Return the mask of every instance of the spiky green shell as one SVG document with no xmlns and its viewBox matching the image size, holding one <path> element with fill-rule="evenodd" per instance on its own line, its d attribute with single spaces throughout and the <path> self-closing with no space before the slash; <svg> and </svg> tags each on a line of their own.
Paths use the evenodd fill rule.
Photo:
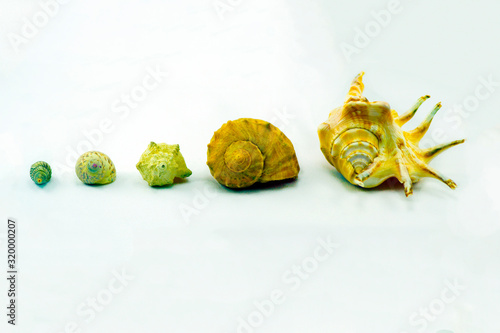
<svg viewBox="0 0 500 333">
<path fill-rule="evenodd" d="M 43 161 L 38 161 L 33 164 L 30 169 L 30 176 L 33 181 L 36 185 L 41 185 L 45 184 L 50 181 L 52 172 L 49 164 Z"/>
<path fill-rule="evenodd" d="M 76 163 L 75 169 L 77 176 L 83 183 L 91 185 L 94 184 L 108 184 L 113 182 L 116 178 L 116 170 L 114 165 L 110 158 L 106 154 L 95 151 L 89 151 L 80 156 Z"/>
<path fill-rule="evenodd" d="M 151 142 L 146 150 L 145 150 L 136 166 L 145 181 L 147 181 L 150 186 L 161 186 L 173 184 L 175 177 L 184 178 L 188 177 L 193 173 L 187 167 L 184 159 L 182 155 L 178 144 L 170 145 L 163 143 L 158 144 Z"/>
</svg>

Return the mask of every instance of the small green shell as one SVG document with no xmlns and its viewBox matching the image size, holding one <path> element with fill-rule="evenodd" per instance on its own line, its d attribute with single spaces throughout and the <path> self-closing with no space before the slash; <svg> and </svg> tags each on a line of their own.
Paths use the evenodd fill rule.
<svg viewBox="0 0 500 333">
<path fill-rule="evenodd" d="M 193 173 L 187 167 L 184 159 L 182 155 L 178 144 L 170 145 L 163 143 L 158 144 L 151 142 L 146 150 L 142 155 L 136 166 L 145 181 L 147 181 L 150 186 L 157 186 L 172 185 L 175 177 L 184 178 L 188 177 Z"/>
<path fill-rule="evenodd" d="M 33 181 L 36 185 L 41 185 L 45 184 L 50 181 L 52 172 L 49 164 L 43 161 L 38 161 L 33 164 L 30 169 L 30 176 Z"/>
<path fill-rule="evenodd" d="M 110 158 L 103 153 L 95 151 L 89 151 L 80 156 L 76 163 L 75 169 L 77 176 L 83 183 L 91 185 L 94 184 L 108 184 L 113 182 L 116 178 L 116 170 L 114 165 Z"/>
</svg>

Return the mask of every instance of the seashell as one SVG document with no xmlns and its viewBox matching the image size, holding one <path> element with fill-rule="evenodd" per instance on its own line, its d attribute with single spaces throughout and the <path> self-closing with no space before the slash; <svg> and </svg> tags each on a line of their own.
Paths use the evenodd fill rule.
<svg viewBox="0 0 500 333">
<path fill-rule="evenodd" d="M 427 131 L 435 114 L 442 105 L 438 103 L 424 121 L 416 128 L 410 131 L 403 131 L 400 127 L 410 120 L 424 101 L 431 96 L 426 95 L 422 97 L 406 112 L 400 115 L 385 102 L 369 102 L 362 94 L 364 87 L 362 80 L 363 71 L 353 81 L 346 99 L 344 105 L 333 110 L 326 121 L 319 126 L 318 133 L 322 152 L 328 161 L 351 183 L 363 187 L 369 188 L 377 186 L 389 178 L 396 177 L 404 186 L 406 196 L 412 194 L 412 184 L 424 177 L 436 178 L 448 185 L 453 190 L 456 186 L 455 182 L 428 166 L 431 160 L 446 149 L 464 142 L 464 140 L 458 140 L 443 144 L 427 149 L 422 149 L 418 146 L 420 141 Z"/>
<path fill-rule="evenodd" d="M 52 172 L 49 164 L 43 161 L 38 161 L 33 164 L 30 169 L 30 176 L 33 181 L 36 185 L 41 185 L 45 184 L 50 181 Z"/>
<path fill-rule="evenodd" d="M 299 171 L 299 164 L 292 143 L 279 129 L 268 122 L 262 120 L 246 118 L 242 118 L 234 121 L 229 121 L 216 131 L 208 145 L 207 164 L 213 177 L 222 185 L 232 188 L 241 188 L 250 186 L 257 182 L 263 183 L 293 178 L 297 178 Z"/>
<path fill-rule="evenodd" d="M 78 159 L 76 163 L 75 169 L 77 176 L 83 183 L 91 185 L 92 184 L 108 184 L 113 182 L 116 178 L 116 170 L 114 165 L 110 158 L 103 153 L 96 151 L 90 151 L 81 155 Z"/>
<path fill-rule="evenodd" d="M 142 154 L 140 159 L 136 166 L 144 180 L 148 182 L 149 186 L 161 186 L 173 184 L 175 178 L 188 178 L 193 173 L 187 167 L 184 159 L 182 155 L 178 144 L 170 145 L 163 143 L 158 144 L 151 142 L 145 152 Z"/>
</svg>

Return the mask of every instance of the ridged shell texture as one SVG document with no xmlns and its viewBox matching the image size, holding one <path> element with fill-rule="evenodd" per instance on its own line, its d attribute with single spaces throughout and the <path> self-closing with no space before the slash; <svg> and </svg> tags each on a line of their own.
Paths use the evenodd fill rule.
<svg viewBox="0 0 500 333">
<path fill-rule="evenodd" d="M 249 118 L 242 118 L 233 121 L 229 121 L 216 131 L 208 145 L 207 164 L 213 177 L 222 185 L 232 188 L 242 188 L 250 186 L 257 182 L 263 183 L 293 178 L 297 177 L 300 170 L 294 148 L 290 140 L 276 127 L 270 123 L 262 120 Z"/>
<path fill-rule="evenodd" d="M 43 161 L 38 161 L 33 164 L 30 169 L 30 177 L 36 185 L 41 185 L 45 184 L 50 181 L 52 173 L 52 172 L 51 168 L 49 164 Z"/>
</svg>

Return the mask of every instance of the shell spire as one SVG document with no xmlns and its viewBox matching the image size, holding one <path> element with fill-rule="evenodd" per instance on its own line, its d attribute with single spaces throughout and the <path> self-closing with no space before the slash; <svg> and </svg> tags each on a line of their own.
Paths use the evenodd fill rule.
<svg viewBox="0 0 500 333">
<path fill-rule="evenodd" d="M 401 127 L 413 117 L 424 101 L 428 99 L 429 95 L 422 96 L 417 101 L 408 111 L 400 115 L 385 102 L 369 102 L 362 94 L 364 87 L 362 80 L 364 72 L 360 72 L 353 81 L 346 98 L 344 105 L 333 110 L 326 121 L 319 126 L 318 133 L 322 151 L 328 161 L 350 182 L 361 187 L 371 188 L 379 185 L 387 179 L 393 177 L 397 178 L 404 186 L 406 196 L 412 194 L 412 185 L 424 177 L 430 177 L 438 179 L 453 189 L 457 186 L 453 181 L 427 165 L 433 158 L 445 150 L 464 142 L 464 140 L 457 140 L 427 149 L 421 149 L 418 145 L 430 126 L 433 118 L 441 107 L 441 103 L 437 104 L 422 123 L 412 131 L 404 131 Z"/>
<path fill-rule="evenodd" d="M 345 100 L 345 102 L 357 100 L 360 100 L 364 98 L 362 94 L 363 94 L 364 89 L 364 85 L 362 81 L 364 73 L 365 72 L 360 72 L 354 79 L 351 84 L 351 86 Z"/>
</svg>

